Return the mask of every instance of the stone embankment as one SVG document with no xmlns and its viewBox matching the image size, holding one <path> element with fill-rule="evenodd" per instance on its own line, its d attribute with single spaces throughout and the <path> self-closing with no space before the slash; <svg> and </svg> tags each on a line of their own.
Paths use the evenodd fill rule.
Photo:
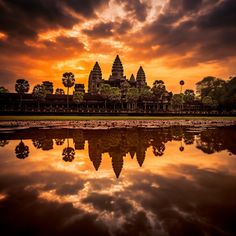
<svg viewBox="0 0 236 236">
<path fill-rule="evenodd" d="M 151 129 L 177 126 L 192 127 L 192 128 L 197 127 L 203 127 L 201 128 L 213 127 L 232 126 L 236 125 L 236 120 L 219 120 L 221 119 L 213 120 L 190 120 L 185 119 L 181 120 L 111 120 L 94 120 L 72 121 L 0 121 L 0 128 L 1 130 L 34 128 L 61 128 L 84 129 L 101 129 L 124 128 L 151 128 Z"/>
</svg>

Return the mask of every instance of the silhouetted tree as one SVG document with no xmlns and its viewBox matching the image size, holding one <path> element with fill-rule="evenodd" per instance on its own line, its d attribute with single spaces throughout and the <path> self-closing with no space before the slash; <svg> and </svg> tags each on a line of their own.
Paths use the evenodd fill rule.
<svg viewBox="0 0 236 236">
<path fill-rule="evenodd" d="M 63 89 L 59 88 L 57 88 L 55 92 L 56 95 L 65 95 L 65 93 Z"/>
<path fill-rule="evenodd" d="M 180 86 L 180 95 L 182 92 L 182 88 L 185 83 L 184 80 L 182 80 L 179 82 Z"/>
<path fill-rule="evenodd" d="M 213 99 L 211 100 L 216 100 L 219 104 L 221 103 L 226 91 L 226 81 L 223 80 L 212 76 L 210 76 L 203 78 L 199 83 L 198 81 L 197 86 L 200 87 L 201 98 L 203 98 L 207 96 L 209 96 Z"/>
<path fill-rule="evenodd" d="M 130 87 L 130 85 L 125 79 L 125 81 L 121 83 L 121 94 L 122 96 L 126 96 L 127 92 Z"/>
<path fill-rule="evenodd" d="M 84 93 L 83 92 L 75 91 L 74 90 L 73 97 L 73 102 L 77 104 L 77 111 L 78 109 L 78 104 L 79 104 L 83 101 L 84 97 Z"/>
<path fill-rule="evenodd" d="M 185 103 L 189 104 L 193 103 L 193 102 L 195 98 L 195 94 L 193 90 L 189 89 L 187 89 L 186 91 L 185 89 L 184 96 L 183 98 Z"/>
<path fill-rule="evenodd" d="M 106 108 L 106 103 L 109 98 L 110 98 L 111 94 L 111 86 L 107 84 L 101 84 L 99 87 L 98 93 L 102 96 L 105 101 L 105 110 Z"/>
<path fill-rule="evenodd" d="M 155 80 L 153 84 L 153 87 L 151 89 L 154 96 L 154 98 L 156 101 L 160 101 L 162 99 L 162 95 L 166 92 L 166 88 L 164 82 L 161 80 Z"/>
<path fill-rule="evenodd" d="M 114 110 L 115 108 L 116 101 L 117 102 L 121 101 L 121 93 L 119 88 L 115 87 L 111 87 L 110 95 L 109 96 L 109 100 L 113 102 L 114 106 Z"/>
<path fill-rule="evenodd" d="M 172 106 L 175 110 L 176 107 L 178 109 L 182 109 L 183 101 L 183 95 L 181 94 L 174 94 L 172 97 L 171 102 Z"/>
<path fill-rule="evenodd" d="M 4 88 L 6 87 L 1 86 L 0 89 L 0 93 L 9 93 L 8 89 Z"/>
<path fill-rule="evenodd" d="M 53 94 L 53 83 L 49 81 L 43 81 L 43 83 L 41 84 L 43 84 L 45 88 L 46 94 Z"/>
<path fill-rule="evenodd" d="M 132 87 L 128 89 L 126 96 L 126 100 L 129 106 L 130 109 L 130 103 L 131 105 L 131 109 L 132 111 L 135 107 L 136 109 L 137 102 L 139 98 L 139 90 L 136 88 L 135 88 Z"/>
<path fill-rule="evenodd" d="M 149 86 L 145 86 L 141 88 L 139 94 L 140 94 L 140 98 L 144 104 L 145 108 L 146 111 L 146 105 L 147 101 L 150 101 L 153 97 L 153 95 L 151 91 Z"/>
<path fill-rule="evenodd" d="M 20 102 L 19 106 L 21 109 L 22 102 L 22 98 L 23 94 L 27 93 L 28 92 L 30 87 L 28 81 L 24 79 L 18 79 L 16 82 L 15 86 L 15 90 L 20 96 Z"/>
<path fill-rule="evenodd" d="M 236 109 L 236 77 L 230 77 L 230 79 L 226 85 L 226 91 L 222 97 L 221 102 L 222 100 L 223 105 L 229 109 Z"/>
<path fill-rule="evenodd" d="M 40 110 L 40 102 L 45 100 L 47 94 L 45 89 L 44 85 L 37 85 L 33 88 L 33 92 L 32 94 L 35 100 L 37 101 L 38 105 L 38 110 Z"/>
<path fill-rule="evenodd" d="M 205 96 L 202 100 L 202 102 L 205 108 L 206 107 L 211 107 L 209 108 L 217 107 L 217 105 L 218 105 L 216 100 L 213 100 L 211 96 Z"/>
<path fill-rule="evenodd" d="M 75 81 L 74 76 L 75 75 L 71 72 L 67 72 L 63 74 L 62 80 L 63 84 L 67 89 L 67 110 L 69 107 L 69 88 L 73 86 L 74 86 Z"/>
</svg>

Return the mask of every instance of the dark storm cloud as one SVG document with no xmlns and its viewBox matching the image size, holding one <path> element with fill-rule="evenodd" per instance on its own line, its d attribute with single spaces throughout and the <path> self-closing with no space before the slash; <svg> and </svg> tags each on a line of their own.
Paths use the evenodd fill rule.
<svg viewBox="0 0 236 236">
<path fill-rule="evenodd" d="M 14 39 L 0 40 L 0 46 L 1 56 L 4 57 L 3 60 L 8 60 L 9 55 L 14 56 L 33 56 L 38 59 L 62 59 L 69 58 L 72 56 L 85 51 L 83 42 L 82 44 L 77 37 L 72 37 L 60 36 L 56 38 L 55 37 L 55 41 L 45 40 L 41 41 L 37 41 L 37 46 L 26 43 L 28 42 L 23 42 L 19 43 L 19 41 Z M 0 68 L 1 69 L 2 64 Z"/>
<path fill-rule="evenodd" d="M 113 27 L 113 23 L 111 22 L 105 23 L 101 22 L 103 23 L 99 23 L 95 25 L 94 25 L 92 29 L 84 29 L 83 32 L 89 36 L 94 37 L 108 37 L 113 35 L 112 31 Z"/>
<path fill-rule="evenodd" d="M 95 16 L 95 13 L 96 9 L 103 5 L 104 5 L 108 4 L 109 0 L 67 0 L 67 5 L 70 7 L 75 11 L 81 14 L 85 17 L 91 17 Z"/>
<path fill-rule="evenodd" d="M 97 24 L 92 27 L 92 29 L 84 29 L 83 32 L 89 36 L 92 37 L 96 38 L 99 37 L 103 38 L 104 37 L 109 37 L 115 35 L 121 35 L 125 34 L 132 28 L 132 24 L 129 22 L 125 20 L 124 21 L 116 22 L 102 22 Z"/>
<path fill-rule="evenodd" d="M 147 12 L 149 7 L 148 2 L 149 1 L 132 0 L 127 1 L 125 0 L 118 0 L 119 3 L 123 5 L 124 8 L 128 15 L 129 15 L 135 18 L 140 21 L 145 21 L 145 20 L 147 16 Z"/>
<path fill-rule="evenodd" d="M 96 8 L 107 2 L 107 0 L 96 0 L 82 1 L 68 0 L 69 1 L 56 0 L 0 0 L 0 30 L 7 34 L 9 37 L 16 38 L 33 38 L 37 37 L 37 33 L 41 31 L 41 30 L 63 28 L 71 28 L 75 24 L 79 22 L 78 18 L 73 15 L 69 13 L 68 9 L 72 10 L 81 15 L 88 18 L 94 16 Z"/>
<path fill-rule="evenodd" d="M 236 46 L 234 40 L 236 36 L 236 3 L 234 0 L 214 1 L 204 0 L 192 1 L 182 0 L 184 1 L 171 0 L 165 8 L 165 11 L 157 18 L 158 19 L 145 29 L 146 34 L 152 35 L 152 40 L 148 42 L 154 46 L 159 44 L 160 48 L 154 52 L 153 56 L 160 56 L 174 53 L 175 54 L 184 55 L 189 52 L 194 51 L 192 62 L 197 62 L 221 59 L 230 56 L 235 56 Z"/>
</svg>

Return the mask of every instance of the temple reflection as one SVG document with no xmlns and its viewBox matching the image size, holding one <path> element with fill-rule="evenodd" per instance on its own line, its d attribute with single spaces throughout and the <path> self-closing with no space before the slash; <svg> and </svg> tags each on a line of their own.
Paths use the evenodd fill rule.
<svg viewBox="0 0 236 236">
<path fill-rule="evenodd" d="M 234 144 L 235 136 L 235 127 L 218 128 L 202 130 L 197 130 L 181 127 L 171 127 L 173 128 L 149 129 L 121 129 L 99 130 L 60 129 L 38 129 L 16 130 L 16 132 L 0 134 L 0 148 L 9 144 L 9 140 L 20 140 L 20 143 L 16 146 L 15 151 L 16 157 L 20 159 L 24 159 L 29 156 L 30 152 L 29 147 L 22 140 L 31 139 L 34 147 L 46 151 L 54 150 L 54 148 L 61 149 L 62 160 L 66 162 L 72 162 L 75 158 L 76 150 L 85 150 L 85 143 L 88 142 L 88 156 L 97 172 L 102 162 L 103 154 L 107 152 L 111 159 L 111 163 L 116 177 L 119 178 L 122 170 L 125 158 L 129 157 L 136 160 L 139 166 L 142 167 L 145 161 L 147 149 L 151 148 L 154 157 L 162 157 L 166 150 L 166 143 L 174 141 L 179 143 L 179 147 L 176 151 L 183 152 L 186 145 L 192 145 L 206 154 L 210 154 L 226 150 L 236 155 L 236 148 Z M 74 142 L 70 144 L 70 139 Z"/>
</svg>

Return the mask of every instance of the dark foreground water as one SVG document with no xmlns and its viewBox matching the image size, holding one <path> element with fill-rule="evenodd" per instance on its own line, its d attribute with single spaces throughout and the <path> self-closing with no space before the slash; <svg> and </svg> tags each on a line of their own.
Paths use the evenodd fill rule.
<svg viewBox="0 0 236 236">
<path fill-rule="evenodd" d="M 87 130 L 65 129 L 25 129 L 12 131 L 2 130 L 0 134 L 0 235 L 127 235 L 131 236 L 142 235 L 236 235 L 236 127 L 218 128 L 213 128 L 205 130 L 176 127 L 150 130 L 141 129 Z"/>
</svg>

